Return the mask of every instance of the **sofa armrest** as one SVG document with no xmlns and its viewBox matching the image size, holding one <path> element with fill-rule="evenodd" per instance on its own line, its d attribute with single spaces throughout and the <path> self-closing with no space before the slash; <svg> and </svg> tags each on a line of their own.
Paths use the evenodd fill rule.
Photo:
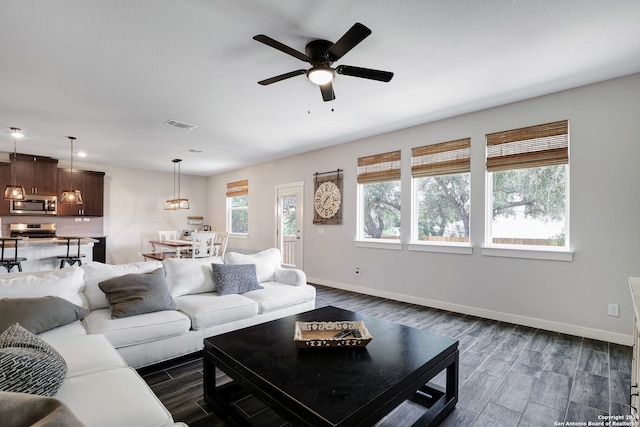
<svg viewBox="0 0 640 427">
<path fill-rule="evenodd" d="M 277 268 L 274 272 L 274 281 L 280 283 L 286 284 L 294 286 L 302 286 L 307 284 L 306 275 L 302 270 L 291 268 Z"/>
</svg>

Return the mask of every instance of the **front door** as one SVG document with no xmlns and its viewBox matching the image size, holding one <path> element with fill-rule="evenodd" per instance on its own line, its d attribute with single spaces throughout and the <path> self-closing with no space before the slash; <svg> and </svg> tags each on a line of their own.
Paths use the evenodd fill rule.
<svg viewBox="0 0 640 427">
<path fill-rule="evenodd" d="M 303 182 L 296 182 L 298 183 L 284 184 L 276 186 L 277 200 L 277 220 L 276 235 L 277 247 L 281 250 L 283 266 L 292 267 L 303 269 L 303 234 L 302 230 L 303 224 Z"/>
</svg>

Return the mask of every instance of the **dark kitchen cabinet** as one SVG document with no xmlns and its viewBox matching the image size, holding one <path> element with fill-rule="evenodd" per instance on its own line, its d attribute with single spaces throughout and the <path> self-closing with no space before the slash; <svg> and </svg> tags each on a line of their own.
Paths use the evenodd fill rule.
<svg viewBox="0 0 640 427">
<path fill-rule="evenodd" d="M 11 184 L 11 163 L 0 163 L 0 215 L 10 215 L 10 200 L 4 200 L 2 197 L 6 184 Z"/>
<path fill-rule="evenodd" d="M 104 172 L 73 170 L 73 177 L 70 169 L 61 168 L 57 170 L 57 176 L 58 188 L 57 193 L 59 201 L 64 190 L 78 189 L 82 192 L 83 204 L 68 204 L 58 203 L 58 216 L 103 216 L 104 210 Z"/>
<path fill-rule="evenodd" d="M 16 183 L 23 186 L 27 194 L 35 194 L 49 196 L 56 195 L 57 189 L 57 170 L 58 160 L 49 157 L 24 154 L 18 153 L 16 156 L 15 168 L 16 178 Z M 13 160 L 15 154 L 11 153 L 9 158 Z"/>
</svg>

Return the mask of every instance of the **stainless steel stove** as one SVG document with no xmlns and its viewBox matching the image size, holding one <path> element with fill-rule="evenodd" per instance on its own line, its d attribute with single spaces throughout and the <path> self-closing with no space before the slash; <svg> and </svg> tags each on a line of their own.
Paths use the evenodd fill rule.
<svg viewBox="0 0 640 427">
<path fill-rule="evenodd" d="M 17 223 L 13 224 L 10 224 L 10 237 L 45 238 L 56 238 L 56 224 L 54 223 L 34 224 Z"/>
</svg>

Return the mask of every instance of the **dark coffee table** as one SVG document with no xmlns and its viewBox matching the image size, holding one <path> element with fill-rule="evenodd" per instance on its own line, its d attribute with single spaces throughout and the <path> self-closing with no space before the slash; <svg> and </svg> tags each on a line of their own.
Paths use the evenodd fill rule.
<svg viewBox="0 0 640 427">
<path fill-rule="evenodd" d="M 326 307 L 204 339 L 204 394 L 206 400 L 236 425 L 250 425 L 248 421 L 231 403 L 242 393 L 251 393 L 293 425 L 328 426 L 371 426 L 407 399 L 420 403 L 429 410 L 413 425 L 430 426 L 439 424 L 454 407 L 458 399 L 458 341 L 450 338 L 333 307 Z M 298 348 L 293 340 L 295 321 L 333 321 L 337 320 L 363 320 L 373 339 L 365 348 L 356 349 L 334 348 Z M 217 388 L 215 382 L 215 368 L 219 368 L 234 381 Z M 426 383 L 446 369 L 446 388 Z"/>
</svg>

